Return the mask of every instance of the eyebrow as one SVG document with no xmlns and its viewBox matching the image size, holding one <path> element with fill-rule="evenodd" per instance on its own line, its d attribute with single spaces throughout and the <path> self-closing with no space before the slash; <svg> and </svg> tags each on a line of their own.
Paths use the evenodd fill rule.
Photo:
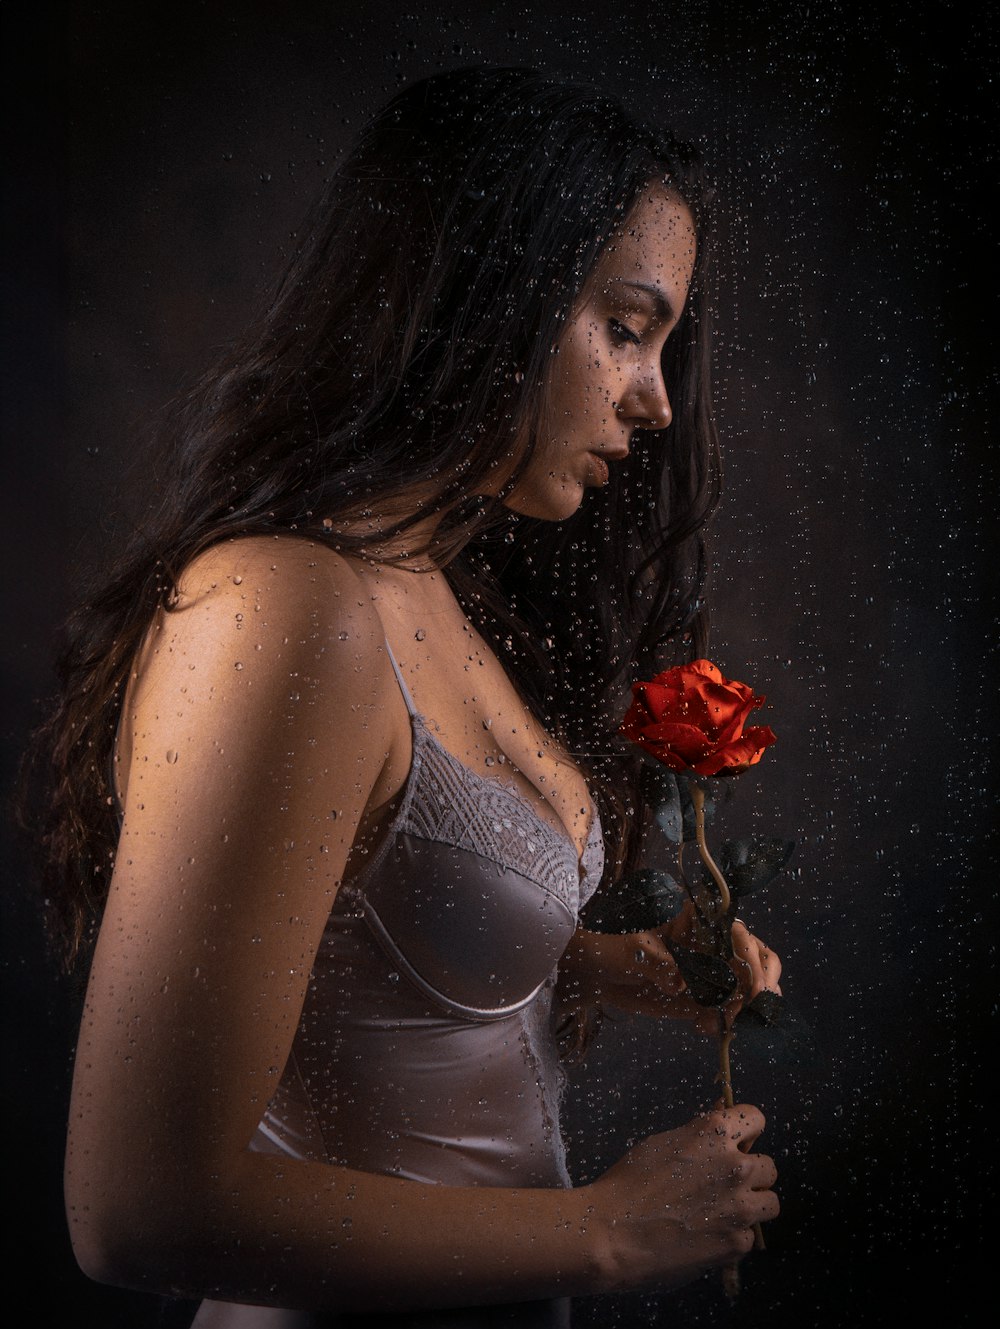
<svg viewBox="0 0 1000 1329">
<path fill-rule="evenodd" d="M 652 297 L 657 308 L 658 315 L 664 322 L 672 322 L 676 317 L 672 306 L 664 291 L 658 286 L 651 283 L 632 281 L 621 278 L 612 278 L 616 283 L 644 292 Z"/>
</svg>

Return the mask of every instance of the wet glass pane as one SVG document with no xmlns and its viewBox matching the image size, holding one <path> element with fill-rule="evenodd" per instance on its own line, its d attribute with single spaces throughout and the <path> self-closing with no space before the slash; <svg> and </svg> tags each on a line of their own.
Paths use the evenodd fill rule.
<svg viewBox="0 0 1000 1329">
<path fill-rule="evenodd" d="M 534 65 L 601 83 L 644 119 L 698 143 L 717 191 L 714 381 L 723 461 L 723 497 L 709 527 L 711 660 L 767 698 L 755 721 L 772 726 L 778 740 L 720 799 L 709 828 L 714 843 L 756 835 L 795 841 L 788 868 L 740 908 L 741 917 L 782 956 L 782 990 L 816 1041 L 813 1054 L 797 1058 L 738 1034 L 731 1049 L 736 1100 L 759 1104 L 769 1123 L 761 1144 L 777 1160 L 782 1213 L 743 1264 L 740 1297 L 731 1305 L 715 1273 L 675 1292 L 631 1292 L 574 1301 L 573 1329 L 652 1324 L 868 1324 L 924 1306 L 929 1290 L 960 1309 L 984 1252 L 983 1122 L 995 934 L 985 865 L 995 807 L 995 630 L 986 590 L 995 475 L 986 446 L 995 369 L 984 357 L 983 222 L 972 183 L 992 159 L 983 131 L 995 51 L 990 25 L 950 7 L 899 6 L 869 14 L 843 4 L 750 7 L 627 3 L 611 10 L 589 3 L 572 6 L 386 4 L 202 7 L 167 20 L 139 10 L 22 16 L 13 47 L 37 73 L 25 88 L 10 207 L 19 238 L 8 266 L 15 323 L 8 422 L 14 443 L 6 508 L 12 573 L 11 751 L 19 752 L 52 684 L 51 636 L 97 566 L 146 520 L 154 499 L 146 445 L 165 407 L 262 308 L 274 276 L 298 242 L 307 206 L 368 116 L 401 86 L 435 71 L 473 63 Z M 29 1250 L 55 1273 L 37 1293 L 46 1317 L 141 1325 L 189 1325 L 194 1304 L 98 1287 L 78 1272 L 65 1238 L 60 1171 L 81 985 L 60 979 L 42 942 L 31 867 L 14 848 L 6 965 L 12 1080 L 9 1098 Z M 646 1135 L 678 1126 L 718 1096 L 714 1048 L 667 1021 L 610 1015 L 568 1082 L 562 1108 L 571 1177 L 588 1183 Z M 493 736 L 477 734 L 477 750 L 494 762 Z"/>
</svg>

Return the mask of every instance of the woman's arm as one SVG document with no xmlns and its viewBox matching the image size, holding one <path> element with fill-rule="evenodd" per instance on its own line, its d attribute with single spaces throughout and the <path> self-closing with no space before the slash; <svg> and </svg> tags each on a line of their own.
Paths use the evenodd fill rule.
<svg viewBox="0 0 1000 1329">
<path fill-rule="evenodd" d="M 688 904 L 679 916 L 663 928 L 628 934 L 602 934 L 578 928 L 560 964 L 560 999 L 564 1008 L 609 1005 L 626 1013 L 687 1019 L 701 1031 L 713 1035 L 719 1030 L 715 1009 L 700 1006 L 691 998 L 684 980 L 664 938 L 683 943 L 693 921 L 693 908 Z M 739 987 L 722 1009 L 731 1020 L 742 1006 L 764 989 L 780 992 L 781 963 L 777 954 L 751 933 L 741 921 L 735 921 L 732 930 L 734 955 L 731 965 Z"/>
<path fill-rule="evenodd" d="M 689 1279 L 750 1249 L 750 1225 L 776 1213 L 771 1160 L 739 1150 L 762 1129 L 756 1109 L 734 1109 L 645 1142 L 642 1166 L 627 1159 L 590 1186 L 574 1190 L 452 1189 L 250 1152 L 248 1143 L 280 1079 L 299 1020 L 309 974 L 363 812 L 385 805 L 402 786 L 410 762 L 409 725 L 384 652 L 380 621 L 349 564 L 304 542 L 261 540 L 219 545 L 200 557 L 184 576 L 179 610 L 161 616 L 142 655 L 129 703 L 125 748 L 130 748 L 123 832 L 90 979 L 76 1060 L 66 1165 L 66 1198 L 74 1249 L 83 1268 L 96 1279 L 188 1297 L 203 1295 L 293 1307 L 374 1309 L 511 1300 Z"/>
</svg>

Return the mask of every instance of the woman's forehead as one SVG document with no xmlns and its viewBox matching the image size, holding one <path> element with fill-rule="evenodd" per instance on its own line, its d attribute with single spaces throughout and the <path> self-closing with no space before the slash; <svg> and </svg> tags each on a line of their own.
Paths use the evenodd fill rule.
<svg viewBox="0 0 1000 1329">
<path fill-rule="evenodd" d="M 684 202 L 661 187 L 655 187 L 646 191 L 636 202 L 626 220 L 601 253 L 589 285 L 592 291 L 611 291 L 647 287 L 658 288 L 667 295 L 669 303 L 675 307 L 678 293 L 682 303 L 692 276 L 696 253 L 696 231 L 692 213 Z"/>
</svg>

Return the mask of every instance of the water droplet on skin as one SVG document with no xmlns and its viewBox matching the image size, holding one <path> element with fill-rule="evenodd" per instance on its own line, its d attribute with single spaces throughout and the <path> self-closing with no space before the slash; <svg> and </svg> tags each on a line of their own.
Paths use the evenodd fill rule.
<svg viewBox="0 0 1000 1329">
<path fill-rule="evenodd" d="M 418 628 L 414 634 L 417 641 L 421 641 L 425 640 L 426 635 L 426 631 L 422 628 Z"/>
<path fill-rule="evenodd" d="M 166 753 L 166 760 L 168 764 L 176 764 L 179 759 L 179 754 L 176 750 L 170 749 Z"/>
<path fill-rule="evenodd" d="M 234 663 L 234 667 L 237 671 L 241 671 L 244 667 L 242 662 L 238 661 Z"/>
<path fill-rule="evenodd" d="M 338 635 L 339 640 L 344 641 L 348 640 L 349 634 L 345 631 L 341 631 Z"/>
<path fill-rule="evenodd" d="M 233 584 L 238 585 L 242 584 L 243 578 L 239 575 L 234 575 L 232 578 Z"/>
</svg>

